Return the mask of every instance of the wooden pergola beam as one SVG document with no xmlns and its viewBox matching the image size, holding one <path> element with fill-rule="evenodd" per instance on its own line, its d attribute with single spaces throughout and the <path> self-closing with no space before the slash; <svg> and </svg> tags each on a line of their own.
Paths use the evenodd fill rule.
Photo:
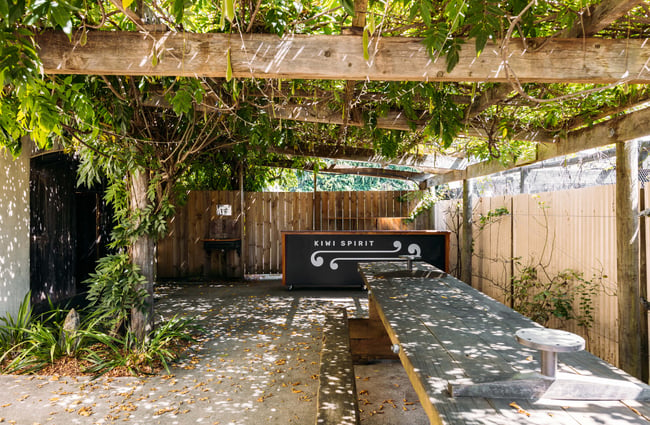
<svg viewBox="0 0 650 425">
<path fill-rule="evenodd" d="M 560 38 L 573 38 L 577 37 L 592 36 L 608 26 L 613 22 L 621 17 L 630 10 L 642 2 L 642 0 L 629 0 L 625 1 L 617 0 L 605 0 L 587 12 L 590 13 L 581 15 L 571 27 L 561 33 Z M 505 99 L 513 90 L 509 84 L 499 84 L 484 91 L 471 105 L 466 111 L 466 121 L 468 121 L 490 107 Z"/>
<path fill-rule="evenodd" d="M 310 104 L 274 104 L 267 107 L 268 114 L 273 118 L 306 122 L 363 127 L 365 123 L 353 120 L 344 120 L 341 110 L 332 110 L 319 104 Z M 407 131 L 416 130 L 422 130 L 428 124 L 429 118 L 428 113 L 420 113 L 420 118 L 416 120 L 409 119 L 403 111 L 391 110 L 384 116 L 377 117 L 375 128 Z M 556 137 L 555 133 L 540 129 L 518 131 L 512 137 L 513 139 L 545 143 L 554 143 Z M 488 136 L 482 128 L 470 125 L 462 130 L 461 137 L 471 137 L 484 138 Z"/>
<path fill-rule="evenodd" d="M 405 154 L 397 158 L 391 159 L 382 157 L 376 153 L 373 149 L 348 146 L 335 146 L 329 145 L 317 144 L 312 147 L 300 146 L 293 148 L 268 147 L 265 151 L 290 157 L 310 157 L 337 160 L 345 160 L 377 163 L 383 165 L 409 166 L 417 169 L 424 173 L 437 174 L 442 174 L 454 170 L 463 170 L 467 163 L 465 159 L 436 154 L 437 155 L 427 155 Z"/>
<path fill-rule="evenodd" d="M 650 107 L 623 116 L 572 132 L 560 138 L 556 144 L 538 144 L 536 159 L 508 165 L 504 165 L 496 161 L 488 161 L 470 165 L 464 170 L 458 170 L 442 175 L 432 177 L 427 182 L 427 186 L 431 187 L 446 183 L 485 176 L 557 157 L 576 153 L 585 150 L 605 146 L 621 140 L 631 140 L 650 135 Z"/>
<path fill-rule="evenodd" d="M 246 34 L 234 37 L 229 34 L 159 33 L 114 32 L 104 31 L 89 32 L 84 46 L 77 40 L 69 41 L 67 35 L 59 31 L 47 31 L 35 37 L 45 74 L 184 76 L 191 77 L 226 77 L 226 54 L 230 51 L 234 78 L 274 78 L 297 79 L 407 81 L 508 82 L 499 42 L 489 42 L 478 58 L 473 43 L 466 43 L 460 53 L 459 63 L 451 72 L 447 72 L 445 59 L 433 61 L 419 38 L 385 37 L 379 41 L 368 62 L 363 59 L 363 45 L 361 36 L 289 35 L 282 38 L 269 34 Z M 609 84 L 617 82 L 650 83 L 650 73 L 647 69 L 650 52 L 643 40 L 571 39 L 529 40 L 529 45 L 540 45 L 538 49 L 526 50 L 518 39 L 507 42 L 508 64 L 520 82 Z"/>
<path fill-rule="evenodd" d="M 335 166 L 317 170 L 319 174 L 326 173 L 348 175 L 355 175 L 379 178 L 386 178 L 411 181 L 419 184 L 425 181 L 431 175 L 428 173 L 415 172 L 382 168 L 360 167 L 341 167 Z M 269 167 L 292 169 L 296 169 L 291 160 L 271 160 L 263 165 Z M 306 171 L 313 171 L 315 168 L 315 164 L 302 164 L 300 169 Z"/>
<path fill-rule="evenodd" d="M 425 181 L 431 174 L 381 168 L 355 167 L 350 167 L 348 168 L 335 168 L 319 169 L 318 173 L 328 173 L 365 176 L 369 177 L 384 178 L 413 181 L 419 183 Z"/>
</svg>

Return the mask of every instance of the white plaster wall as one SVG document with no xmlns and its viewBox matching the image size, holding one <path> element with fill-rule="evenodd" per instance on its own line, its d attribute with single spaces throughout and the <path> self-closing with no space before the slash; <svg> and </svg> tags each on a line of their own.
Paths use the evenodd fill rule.
<svg viewBox="0 0 650 425">
<path fill-rule="evenodd" d="M 29 195 L 30 162 L 28 149 L 23 149 L 23 154 L 15 160 L 5 149 L 0 148 L 0 317 L 4 317 L 8 313 L 15 315 L 23 298 L 30 288 L 30 218 Z"/>
</svg>

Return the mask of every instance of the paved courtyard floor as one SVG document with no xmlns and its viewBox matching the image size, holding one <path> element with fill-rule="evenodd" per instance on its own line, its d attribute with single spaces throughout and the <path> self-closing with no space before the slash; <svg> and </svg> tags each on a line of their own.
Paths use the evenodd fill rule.
<svg viewBox="0 0 650 425">
<path fill-rule="evenodd" d="M 171 374 L 144 378 L 100 378 L 44 376 L 0 376 L 0 422 L 20 424 L 213 424 L 315 424 L 323 317 L 329 310 L 345 307 L 350 318 L 367 316 L 367 293 L 360 290 L 287 290 L 276 280 L 232 283 L 163 284 L 157 287 L 155 310 L 159 320 L 173 316 L 194 317 L 206 331 L 201 340 L 196 341 L 191 354 L 171 370 Z M 393 362 L 380 362 L 373 364 L 356 366 L 357 388 L 362 424 L 424 424 L 428 421 L 400 364 Z"/>
</svg>

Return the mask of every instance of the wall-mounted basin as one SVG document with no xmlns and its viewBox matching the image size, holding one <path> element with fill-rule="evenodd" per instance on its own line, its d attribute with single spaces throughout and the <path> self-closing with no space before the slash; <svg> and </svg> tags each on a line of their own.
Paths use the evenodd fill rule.
<svg viewBox="0 0 650 425">
<path fill-rule="evenodd" d="M 432 271 L 427 271 L 415 269 L 416 270 L 401 270 L 385 272 L 377 275 L 378 278 L 414 278 L 437 279 L 442 278 L 448 276 L 445 272 L 436 270 Z"/>
</svg>

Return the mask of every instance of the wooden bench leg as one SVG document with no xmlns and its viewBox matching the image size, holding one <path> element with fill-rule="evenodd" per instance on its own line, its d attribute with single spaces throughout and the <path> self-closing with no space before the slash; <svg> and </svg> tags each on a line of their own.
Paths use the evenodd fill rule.
<svg viewBox="0 0 650 425">
<path fill-rule="evenodd" d="M 323 340 L 321 354 L 319 380 L 319 388 L 317 400 L 317 412 L 316 425 L 359 425 L 359 417 L 354 370 L 350 348 L 347 315 L 345 309 L 340 309 L 335 313 L 327 315 L 323 329 Z"/>
<path fill-rule="evenodd" d="M 350 334 L 350 344 L 354 364 L 361 364 L 380 359 L 399 360 L 399 356 L 391 350 L 392 343 L 379 316 L 376 311 L 374 303 L 370 301 L 369 306 L 369 317 L 360 319 L 351 319 L 348 321 Z M 372 301 L 372 295 L 368 296 Z"/>
</svg>

